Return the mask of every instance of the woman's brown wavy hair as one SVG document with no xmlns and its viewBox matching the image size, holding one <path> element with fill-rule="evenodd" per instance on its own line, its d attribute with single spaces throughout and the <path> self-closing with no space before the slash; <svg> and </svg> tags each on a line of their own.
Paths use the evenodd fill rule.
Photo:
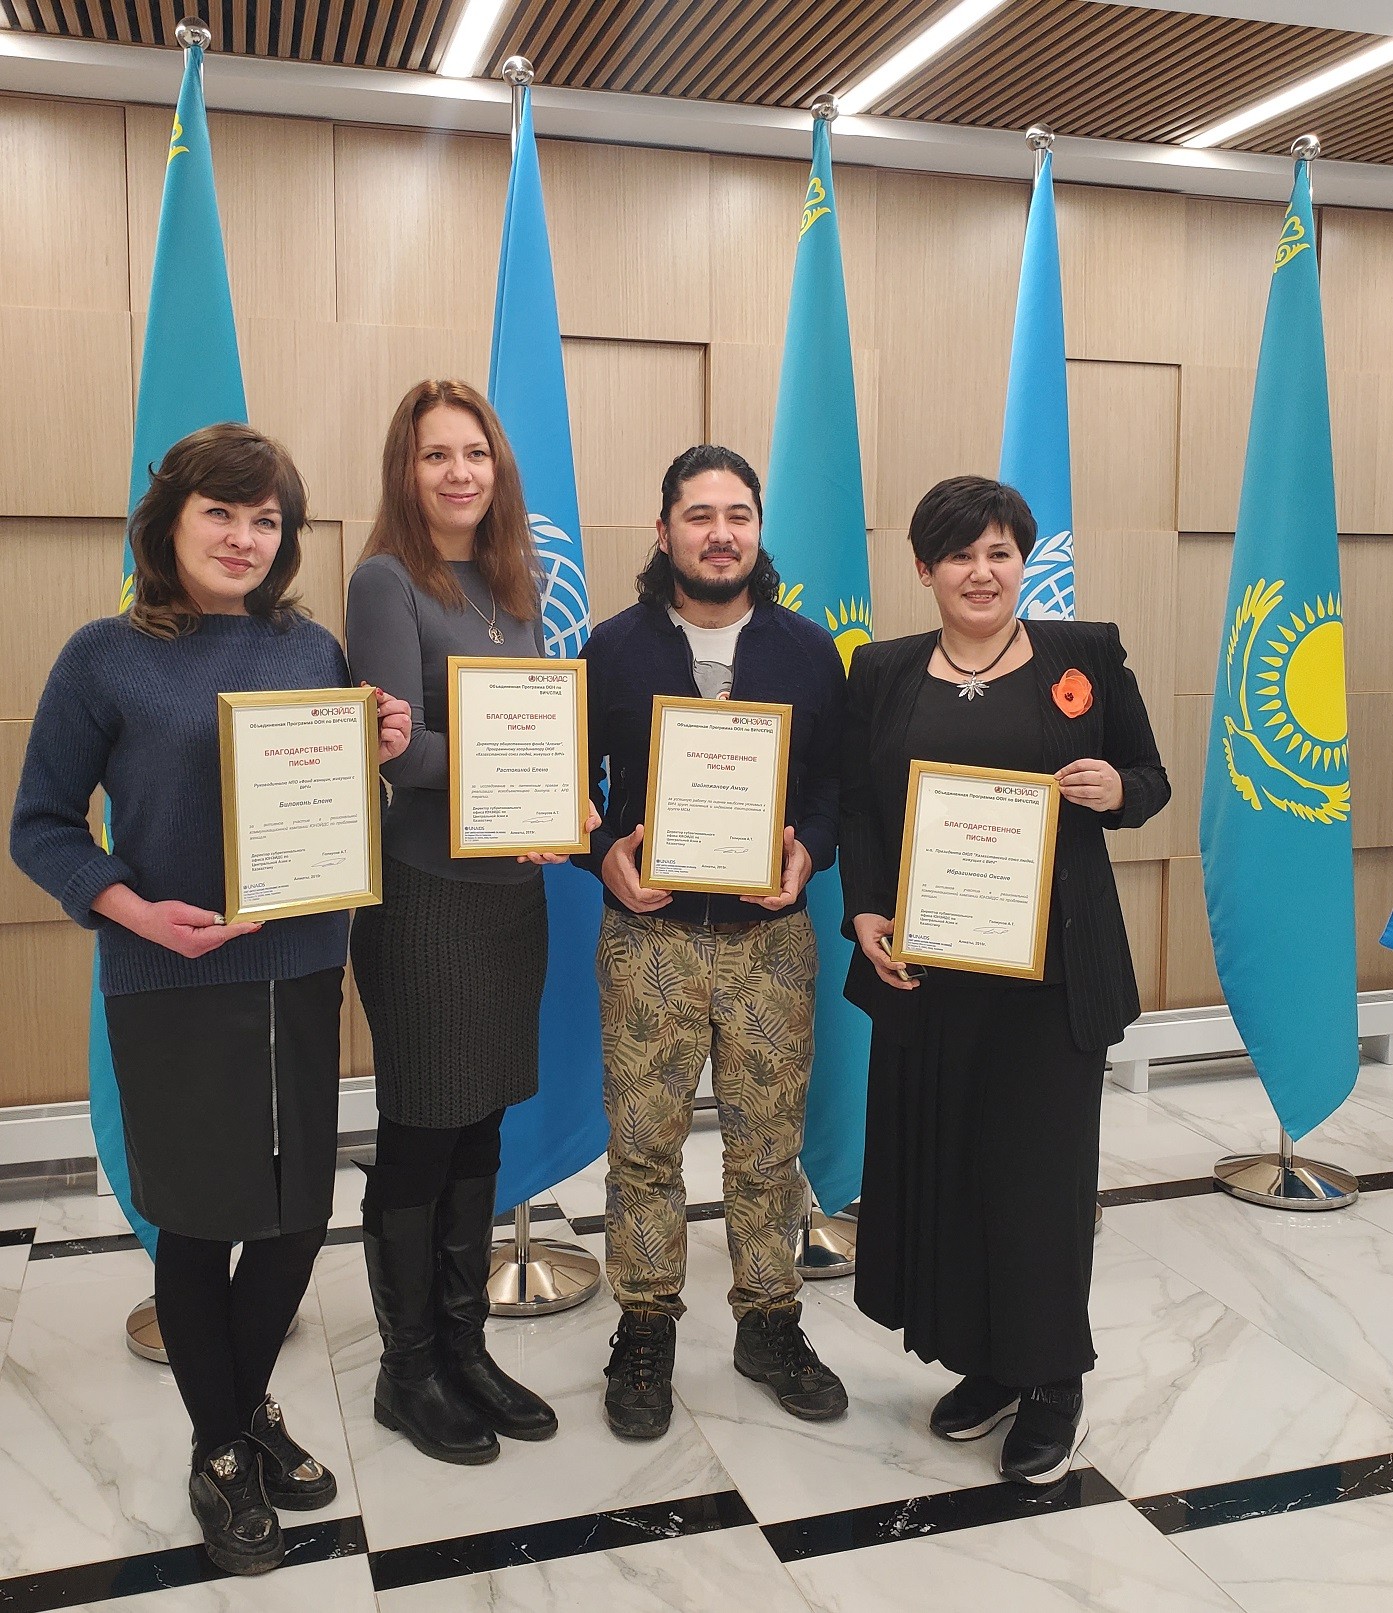
<svg viewBox="0 0 1393 1613">
<path fill-rule="evenodd" d="M 388 428 L 383 450 L 381 500 L 361 559 L 381 554 L 395 556 L 419 587 L 448 608 L 466 609 L 465 594 L 433 542 L 419 503 L 415 472 L 417 422 L 433 407 L 446 406 L 474 415 L 488 443 L 495 463 L 492 501 L 475 531 L 473 556 L 499 607 L 520 621 L 533 621 L 539 613 L 539 562 L 532 538 L 519 469 L 500 420 L 486 398 L 469 384 L 451 380 L 424 380 L 411 389 L 400 402 Z"/>
<path fill-rule="evenodd" d="M 256 506 L 274 496 L 281 508 L 281 544 L 264 580 L 245 599 L 247 613 L 287 627 L 307 614 L 289 591 L 301 564 L 300 532 L 308 525 L 308 497 L 304 482 L 285 447 L 243 423 L 227 422 L 208 426 L 181 439 L 168 450 L 158 468 L 150 467 L 151 484 L 130 518 L 128 532 L 134 559 L 133 597 L 128 616 L 131 626 L 155 638 L 172 639 L 195 630 L 203 613 L 187 595 L 179 578 L 174 546 L 174 529 L 189 498 L 197 496 Z"/>
</svg>

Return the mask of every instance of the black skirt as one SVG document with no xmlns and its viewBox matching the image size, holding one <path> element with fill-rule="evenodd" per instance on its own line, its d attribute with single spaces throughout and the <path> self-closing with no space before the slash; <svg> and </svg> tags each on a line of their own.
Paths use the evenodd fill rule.
<svg viewBox="0 0 1393 1613">
<path fill-rule="evenodd" d="M 105 998 L 106 1019 L 121 1104 L 133 1204 L 155 1227 L 188 1236 L 235 1243 L 323 1227 L 331 1215 L 336 1157 L 342 967 L 288 980 L 173 988 Z"/>
<path fill-rule="evenodd" d="M 873 1035 L 869 1077 L 864 1183 L 859 1219 L 856 1303 L 887 1328 L 903 1329 L 905 1348 L 963 1375 L 988 1375 L 1010 1387 L 1043 1384 L 1089 1371 L 1095 1359 L 1087 1314 L 1092 1263 L 1103 1052 L 1080 1052 L 1071 1039 L 1066 988 L 1040 984 L 991 985 L 932 968 L 916 994 L 922 1032 L 909 1046 L 893 1036 Z"/>
<path fill-rule="evenodd" d="M 547 912 L 542 874 L 522 884 L 484 884 L 444 878 L 384 856 L 382 905 L 357 911 L 350 937 L 354 975 L 373 1036 L 377 1107 L 383 1116 L 402 1125 L 445 1128 L 469 1125 L 496 1110 L 529 1098 L 538 1088 L 540 1002 L 547 969 Z"/>
</svg>

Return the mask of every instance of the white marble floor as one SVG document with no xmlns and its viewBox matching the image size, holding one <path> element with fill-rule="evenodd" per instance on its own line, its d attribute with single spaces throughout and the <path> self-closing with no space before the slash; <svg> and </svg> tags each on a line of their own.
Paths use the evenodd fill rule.
<svg viewBox="0 0 1393 1613">
<path fill-rule="evenodd" d="M 274 1383 L 297 1435 L 338 1471 L 341 1496 L 327 1514 L 299 1515 L 287 1567 L 263 1581 L 233 1582 L 205 1571 L 184 1492 L 187 1426 L 169 1373 L 124 1351 L 122 1321 L 151 1285 L 146 1255 L 123 1245 L 120 1211 L 89 1188 L 0 1183 L 0 1608 L 116 1608 L 152 1613 L 334 1608 L 339 1613 L 488 1609 L 618 1613 L 759 1608 L 765 1613 L 1096 1609 L 1116 1613 L 1233 1609 L 1285 1613 L 1333 1600 L 1350 1613 L 1393 1607 L 1393 1190 L 1369 1190 L 1350 1211 L 1305 1217 L 1255 1209 L 1207 1192 L 1148 1197 L 1150 1185 L 1206 1178 L 1219 1153 L 1270 1145 L 1277 1129 L 1252 1071 L 1243 1061 L 1157 1072 L 1149 1095 L 1105 1091 L 1100 1186 L 1142 1198 L 1108 1207 L 1096 1247 L 1093 1320 L 1100 1361 L 1087 1386 L 1091 1432 L 1062 1491 L 1034 1501 L 997 1483 L 998 1438 L 952 1446 L 929 1435 L 928 1410 L 950 1382 L 857 1312 L 848 1281 L 807 1286 L 804 1324 L 851 1392 L 849 1416 L 827 1427 L 797 1423 L 733 1370 L 723 1222 L 690 1224 L 689 1313 L 680 1326 L 673 1431 L 655 1446 L 617 1442 L 602 1423 L 599 1394 L 615 1312 L 608 1294 L 556 1318 L 491 1323 L 494 1355 L 556 1405 L 562 1432 L 540 1447 L 505 1442 L 501 1460 L 481 1470 L 432 1464 L 371 1418 L 377 1344 L 355 1228 L 361 1177 L 348 1163 L 340 1172 L 334 1227 Z M 1369 1065 L 1351 1101 L 1302 1148 L 1367 1174 L 1393 1171 L 1393 1070 Z M 602 1249 L 603 1166 L 558 1184 L 536 1229 Z M 700 1119 L 686 1154 L 690 1203 L 720 1199 L 720 1158 L 713 1118 Z"/>
</svg>

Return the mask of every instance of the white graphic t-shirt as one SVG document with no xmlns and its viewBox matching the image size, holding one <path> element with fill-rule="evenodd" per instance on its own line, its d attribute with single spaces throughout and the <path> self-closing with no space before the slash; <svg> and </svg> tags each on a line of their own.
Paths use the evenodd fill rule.
<svg viewBox="0 0 1393 1613">
<path fill-rule="evenodd" d="M 668 606 L 669 617 L 687 636 L 693 655 L 695 681 L 702 697 L 708 699 L 728 698 L 733 680 L 733 664 L 737 639 L 742 629 L 752 619 L 753 607 L 737 620 L 725 626 L 713 628 L 700 627 L 688 622 L 674 607 Z"/>
</svg>

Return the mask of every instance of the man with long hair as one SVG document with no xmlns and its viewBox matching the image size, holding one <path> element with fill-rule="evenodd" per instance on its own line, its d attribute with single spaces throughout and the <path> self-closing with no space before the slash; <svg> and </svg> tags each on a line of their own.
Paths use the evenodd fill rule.
<svg viewBox="0 0 1393 1613">
<path fill-rule="evenodd" d="M 803 1201 L 798 1165 L 811 1061 L 817 948 L 803 890 L 815 871 L 831 867 L 836 849 L 839 747 L 845 688 L 840 655 L 826 632 L 778 605 L 779 578 L 761 540 L 760 480 L 745 459 L 729 449 L 705 443 L 680 454 L 664 476 L 655 550 L 637 580 L 639 602 L 598 627 L 588 643 L 590 742 L 597 792 L 605 763 L 608 806 L 587 858 L 575 859 L 600 877 L 607 891 L 598 954 L 609 1142 L 606 1223 L 608 1274 L 622 1312 L 606 1376 L 605 1415 L 617 1435 L 658 1438 L 670 1424 L 672 1370 L 687 1258 L 681 1157 L 701 1073 L 709 1056 L 723 1137 L 726 1226 L 734 1277 L 729 1299 L 736 1318 L 735 1366 L 745 1377 L 768 1385 L 790 1414 L 815 1421 L 840 1416 L 848 1403 L 841 1381 L 818 1358 L 801 1329 L 794 1254 Z M 781 890 L 765 898 L 655 890 L 638 879 L 653 702 L 656 695 L 779 702 L 793 705 Z"/>
</svg>

